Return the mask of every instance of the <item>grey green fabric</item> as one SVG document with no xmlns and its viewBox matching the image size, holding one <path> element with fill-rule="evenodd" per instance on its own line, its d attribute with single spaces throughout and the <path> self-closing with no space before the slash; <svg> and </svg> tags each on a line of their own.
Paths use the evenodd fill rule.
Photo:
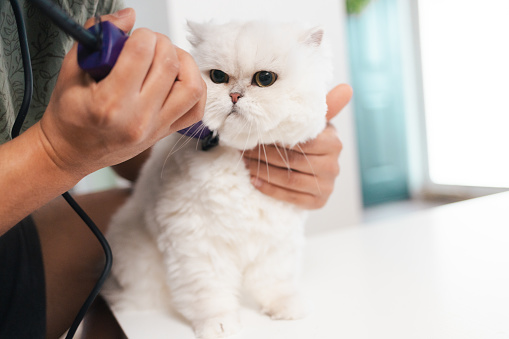
<svg viewBox="0 0 509 339">
<path fill-rule="evenodd" d="M 33 96 L 29 111 L 22 129 L 25 130 L 40 120 L 48 103 L 58 75 L 64 57 L 73 44 L 73 40 L 57 27 L 28 0 L 18 0 L 24 13 L 34 78 Z M 10 132 L 23 98 L 24 86 L 24 77 L 16 23 L 9 0 L 0 0 L 0 7 L 0 144 L 11 139 Z M 89 17 L 111 13 L 123 8 L 123 0 L 52 0 L 83 25 Z"/>
</svg>

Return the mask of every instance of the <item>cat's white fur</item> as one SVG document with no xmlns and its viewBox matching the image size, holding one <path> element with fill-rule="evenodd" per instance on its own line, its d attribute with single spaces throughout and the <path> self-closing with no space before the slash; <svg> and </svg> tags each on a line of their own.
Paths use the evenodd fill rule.
<svg viewBox="0 0 509 339">
<path fill-rule="evenodd" d="M 131 197 L 113 218 L 107 235 L 115 257 L 112 276 L 103 292 L 115 309 L 141 309 L 165 308 L 171 305 L 190 321 L 198 338 L 219 338 L 235 333 L 240 329 L 238 314 L 238 297 L 242 286 L 249 291 L 265 313 L 276 319 L 292 319 L 304 317 L 306 310 L 299 293 L 298 282 L 300 258 L 304 242 L 303 230 L 306 212 L 291 204 L 276 200 L 261 193 L 252 186 L 249 173 L 241 159 L 241 150 L 251 148 L 258 144 L 280 144 L 290 146 L 316 137 L 325 126 L 326 88 L 330 73 L 330 61 L 323 49 L 321 29 L 309 29 L 293 24 L 271 24 L 262 22 L 220 24 L 189 24 L 193 54 L 207 84 L 208 98 L 203 122 L 220 136 L 220 145 L 208 151 L 202 151 L 195 140 L 175 134 L 159 142 L 142 170 Z M 278 77 L 273 86 L 262 88 L 252 84 L 253 74 L 262 70 L 275 72 Z M 227 84 L 214 84 L 209 77 L 210 69 L 219 69 L 228 74 L 230 79 Z M 230 96 L 234 91 L 243 96 L 234 105 Z"/>
</svg>

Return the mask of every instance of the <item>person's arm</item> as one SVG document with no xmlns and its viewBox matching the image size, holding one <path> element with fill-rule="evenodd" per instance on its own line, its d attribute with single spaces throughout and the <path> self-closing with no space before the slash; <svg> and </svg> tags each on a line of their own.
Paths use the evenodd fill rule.
<svg viewBox="0 0 509 339">
<path fill-rule="evenodd" d="M 244 156 L 247 167 L 250 171 L 253 185 L 262 192 L 276 199 L 292 203 L 306 209 L 317 209 L 324 206 L 333 190 L 335 180 L 339 173 L 338 159 L 342 149 L 342 144 L 333 125 L 328 123 L 323 132 L 315 139 L 297 146 L 292 149 L 283 149 L 279 146 L 273 145 L 265 145 L 265 150 L 259 146 L 252 150 L 245 152 Z M 327 103 L 328 107 L 327 120 L 331 119 L 339 113 L 350 100 L 352 96 L 352 90 L 350 86 L 342 84 L 331 90 L 327 96 Z"/>
<path fill-rule="evenodd" d="M 143 29 L 138 29 L 130 36 L 110 74 L 100 82 L 96 82 L 77 66 L 76 44 L 64 59 L 59 76 L 48 106 L 42 119 L 20 136 L 0 146 L 0 235 L 5 232 L 16 223 L 36 209 L 70 188 L 84 176 L 104 167 L 119 164 L 143 152 L 162 138 L 201 119 L 205 103 L 206 89 L 197 67 L 190 55 L 174 46 L 166 36 Z M 101 20 L 109 20 L 125 31 L 129 31 L 134 23 L 134 10 L 128 9 L 117 15 L 104 16 Z M 93 24 L 93 19 L 88 21 L 88 25 Z"/>
<path fill-rule="evenodd" d="M 15 139 L 0 146 L 0 189 L 0 235 L 4 233 L 12 226 L 30 213 L 58 195 L 63 193 L 73 187 L 81 178 L 75 173 L 63 170 L 55 164 L 48 155 L 39 122 Z"/>
</svg>

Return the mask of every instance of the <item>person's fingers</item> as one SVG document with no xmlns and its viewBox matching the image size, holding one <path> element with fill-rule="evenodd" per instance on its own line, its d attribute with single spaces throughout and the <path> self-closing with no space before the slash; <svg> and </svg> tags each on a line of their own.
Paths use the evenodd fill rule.
<svg viewBox="0 0 509 339">
<path fill-rule="evenodd" d="M 321 196 L 316 196 L 312 194 L 304 193 L 296 191 L 267 182 L 259 178 L 252 177 L 252 182 L 255 187 L 261 192 L 278 200 L 287 202 L 300 207 L 304 209 L 316 209 L 320 208 L 324 206 L 327 200 L 328 196 L 323 195 Z"/>
<path fill-rule="evenodd" d="M 270 165 L 264 162 L 258 161 L 254 159 L 245 159 L 244 161 L 248 170 L 253 178 L 262 180 L 277 186 L 299 192 L 314 195 L 318 195 L 322 194 L 323 187 L 321 187 L 319 182 L 315 176 L 311 173 L 305 173 L 285 168 L 278 167 Z"/>
<path fill-rule="evenodd" d="M 155 50 L 155 55 L 150 68 L 142 86 L 141 93 L 144 96 L 153 104 L 155 108 L 161 108 L 167 97 L 176 79 L 179 72 L 180 64 L 175 47 L 171 42 L 169 38 L 162 34 L 156 33 L 157 39 Z"/>
<path fill-rule="evenodd" d="M 107 84 L 111 91 L 110 93 L 105 93 L 106 96 L 116 92 L 125 94 L 136 95 L 140 92 L 148 71 L 151 67 L 154 56 L 157 43 L 157 34 L 145 28 L 141 28 L 134 31 L 131 36 L 127 39 L 121 52 L 116 62 L 109 75 L 100 82 L 105 84 Z"/>
<path fill-rule="evenodd" d="M 323 155 L 328 154 L 339 154 L 342 150 L 343 146 L 337 134 L 335 127 L 329 122 L 324 130 L 321 134 L 319 134 L 316 138 L 305 143 L 300 144 L 296 145 L 299 147 L 294 148 L 305 154 Z"/>
<path fill-rule="evenodd" d="M 176 121 L 172 125 L 170 131 L 172 133 L 174 132 L 190 126 L 200 120 L 203 116 L 206 103 L 207 95 L 206 84 L 202 79 L 202 85 L 204 89 L 201 99 L 188 111 L 188 113 L 181 117 Z"/>
<path fill-rule="evenodd" d="M 274 166 L 286 169 L 288 168 L 305 173 L 312 173 L 313 171 L 311 164 L 320 162 L 320 157 L 315 155 L 306 155 L 298 150 L 294 150 L 286 149 L 280 146 L 274 145 L 261 145 L 263 146 L 258 146 L 254 149 L 250 150 L 244 152 L 244 158 L 257 162 L 259 158 L 264 163 L 268 163 Z"/>
<path fill-rule="evenodd" d="M 326 117 L 328 121 L 329 120 L 336 116 L 349 102 L 353 94 L 353 90 L 349 85 L 345 84 L 340 84 L 335 87 L 328 93 L 326 98 L 328 109 Z"/>
<path fill-rule="evenodd" d="M 203 115 L 203 110 L 201 109 L 204 105 L 204 94 L 206 90 L 205 84 L 201 77 L 200 72 L 193 58 L 186 52 L 178 48 L 176 49 L 180 64 L 179 73 L 163 106 L 163 111 L 173 114 L 170 118 L 172 122 L 168 126 L 183 118 L 179 123 L 190 125 L 195 122 L 199 121 Z M 175 112 L 180 112 L 179 116 L 175 117 Z M 171 130 L 174 131 L 176 126 L 172 126 Z"/>
<path fill-rule="evenodd" d="M 101 16 L 101 21 L 108 21 L 126 33 L 128 33 L 133 27 L 135 22 L 136 16 L 135 10 L 131 8 L 125 8 L 114 13 L 106 15 Z M 95 18 L 91 18 L 86 21 L 84 27 L 88 29 L 95 24 Z"/>
</svg>

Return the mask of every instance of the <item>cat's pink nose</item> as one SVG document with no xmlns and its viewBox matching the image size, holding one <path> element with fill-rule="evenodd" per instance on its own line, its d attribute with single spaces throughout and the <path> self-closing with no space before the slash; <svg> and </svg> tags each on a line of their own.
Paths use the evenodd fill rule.
<svg viewBox="0 0 509 339">
<path fill-rule="evenodd" d="M 230 96 L 233 103 L 235 104 L 239 101 L 237 100 L 243 96 L 239 93 L 230 93 Z"/>
</svg>

